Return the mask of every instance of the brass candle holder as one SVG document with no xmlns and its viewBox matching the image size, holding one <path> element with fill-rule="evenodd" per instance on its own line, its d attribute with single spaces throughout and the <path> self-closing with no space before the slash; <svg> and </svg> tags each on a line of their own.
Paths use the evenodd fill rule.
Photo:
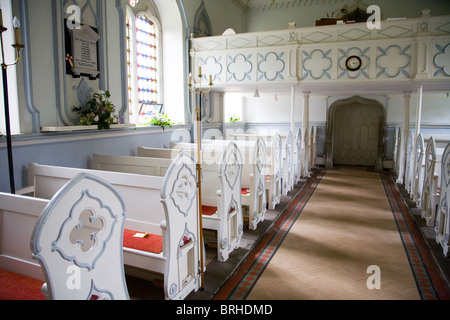
<svg viewBox="0 0 450 320">
<path fill-rule="evenodd" d="M 202 179 L 201 181 L 202 173 L 202 155 L 201 151 L 202 147 L 201 134 L 201 121 L 202 95 L 211 92 L 213 87 L 212 76 L 210 75 L 209 89 L 202 89 L 202 80 L 203 76 L 202 72 L 202 68 L 200 66 L 198 75 L 199 81 L 198 88 L 193 83 L 192 75 L 189 76 L 189 89 L 192 94 L 199 94 L 199 107 L 196 107 L 197 127 L 197 158 L 198 156 L 197 165 L 198 188 L 199 198 L 199 231 L 200 243 L 201 279 L 201 290 L 205 289 L 204 288 L 204 246 L 203 239 L 202 206 Z"/>
<path fill-rule="evenodd" d="M 3 35 L 8 29 L 3 26 L 3 22 L 1 8 L 0 10 L 0 40 L 1 44 L 2 66 L 3 91 L 4 93 L 4 103 L 5 119 L 6 131 L 7 149 L 8 157 L 9 173 L 11 193 L 15 194 L 14 168 L 13 159 L 12 149 L 11 128 L 10 121 L 9 98 L 8 90 L 7 73 L 7 68 L 15 65 L 20 61 L 21 55 L 21 50 L 26 47 L 21 43 L 20 24 L 19 20 L 16 16 L 13 21 L 15 39 L 16 43 L 11 46 L 15 49 L 16 54 L 16 58 L 14 62 L 8 64 L 5 60 L 4 46 L 3 39 Z"/>
</svg>

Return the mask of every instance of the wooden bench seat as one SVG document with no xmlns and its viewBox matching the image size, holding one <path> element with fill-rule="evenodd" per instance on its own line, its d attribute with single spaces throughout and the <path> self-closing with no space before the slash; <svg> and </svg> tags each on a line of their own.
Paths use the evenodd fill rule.
<svg viewBox="0 0 450 320">
<path fill-rule="evenodd" d="M 218 260 L 222 262 L 226 261 L 232 251 L 239 247 L 243 231 L 243 220 L 241 198 L 238 196 L 240 192 L 242 169 L 240 152 L 234 143 L 230 143 L 216 153 L 217 161 L 209 161 L 202 166 L 202 179 L 203 183 L 202 194 L 202 201 L 205 212 L 202 211 L 203 228 L 217 230 L 218 256 Z M 166 171 L 166 169 L 172 163 L 172 159 L 142 157 L 120 156 L 101 155 L 95 154 L 93 157 L 93 169 L 130 173 L 154 174 L 159 175 Z M 170 152 L 165 155 L 172 154 L 179 154 L 179 152 Z"/>
<path fill-rule="evenodd" d="M 114 187 L 123 199 L 127 210 L 124 228 L 161 236 L 163 240 L 163 252 L 158 254 L 143 251 L 124 247 L 123 254 L 125 264 L 143 271 L 158 273 L 164 275 L 164 290 L 166 299 L 183 299 L 191 292 L 199 289 L 199 262 L 197 198 L 197 186 L 195 172 L 195 163 L 191 157 L 184 155 L 179 155 L 172 163 L 163 177 L 84 169 L 50 166 L 35 164 L 29 164 L 29 183 L 34 189 L 34 196 L 45 199 L 50 198 L 59 190 L 62 185 L 80 173 L 88 173 L 107 181 Z M 191 243 L 180 247 L 184 237 L 191 239 Z"/>
</svg>

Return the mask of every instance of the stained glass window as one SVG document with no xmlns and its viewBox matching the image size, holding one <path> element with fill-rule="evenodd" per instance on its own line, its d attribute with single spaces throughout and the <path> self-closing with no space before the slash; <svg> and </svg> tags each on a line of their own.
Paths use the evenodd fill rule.
<svg viewBox="0 0 450 320">
<path fill-rule="evenodd" d="M 145 15 L 139 15 L 136 19 L 136 41 L 137 45 L 136 50 L 137 58 L 136 62 L 137 62 L 138 97 L 139 103 L 158 103 L 157 58 L 157 36 L 154 23 L 148 19 Z"/>
<path fill-rule="evenodd" d="M 126 40 L 127 49 L 126 47 L 127 65 L 127 79 L 128 97 L 128 101 L 130 106 L 131 106 L 132 98 L 132 63 L 131 54 L 132 50 L 131 45 L 131 40 L 130 19 L 129 15 L 126 15 Z"/>
<path fill-rule="evenodd" d="M 140 123 L 142 119 L 139 111 L 142 105 L 149 104 L 160 104 L 159 84 L 160 71 L 159 68 L 159 52 L 161 49 L 158 44 L 158 28 L 151 15 L 141 14 L 135 16 L 129 11 L 126 18 L 127 67 L 130 120 L 134 123 Z"/>
</svg>

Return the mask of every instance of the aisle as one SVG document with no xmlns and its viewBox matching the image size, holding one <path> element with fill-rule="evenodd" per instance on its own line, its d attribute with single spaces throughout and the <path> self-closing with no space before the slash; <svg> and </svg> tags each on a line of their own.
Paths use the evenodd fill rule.
<svg viewBox="0 0 450 320">
<path fill-rule="evenodd" d="M 351 167 L 341 167 L 340 170 L 328 170 L 274 257 L 246 299 L 281 299 L 285 300 L 300 299 L 304 300 L 339 299 L 349 300 L 360 299 L 420 299 L 414 277 L 379 173 L 367 172 L 367 168 Z M 380 272 L 379 284 L 381 289 L 369 290 L 367 282 L 370 286 L 376 284 L 372 269 L 368 270 L 372 265 Z"/>
<path fill-rule="evenodd" d="M 368 172 L 366 168 L 352 167 L 342 167 L 338 170 L 331 170 L 317 175 L 291 213 L 273 237 L 251 262 L 244 262 L 242 267 L 247 273 L 228 295 L 228 299 L 269 300 L 318 300 L 327 299 L 336 300 L 388 299 L 412 300 L 437 298 L 436 294 L 425 269 L 425 264 L 419 256 L 414 241 L 410 241 L 409 232 L 400 210 L 396 209 L 389 191 L 390 186 L 384 174 Z M 380 289 L 369 290 L 368 285 L 377 283 L 373 281 L 373 271 L 367 269 L 372 266 L 378 267 Z"/>
</svg>

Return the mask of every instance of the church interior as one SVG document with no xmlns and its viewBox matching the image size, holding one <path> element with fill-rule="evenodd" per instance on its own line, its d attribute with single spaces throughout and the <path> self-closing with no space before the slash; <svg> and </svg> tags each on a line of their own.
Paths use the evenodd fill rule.
<svg viewBox="0 0 450 320">
<path fill-rule="evenodd" d="M 217 300 L 221 301 L 330 300 L 450 300 L 450 2 L 446 0 L 67 0 L 0 0 L 2 61 L 0 129 L 0 300 Z M 273 312 L 255 307 L 253 313 Z"/>
</svg>

